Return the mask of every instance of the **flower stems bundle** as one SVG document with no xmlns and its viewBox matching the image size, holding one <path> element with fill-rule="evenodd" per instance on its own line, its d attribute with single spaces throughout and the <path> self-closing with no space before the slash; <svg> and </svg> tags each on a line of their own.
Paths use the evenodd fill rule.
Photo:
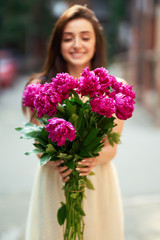
<svg viewBox="0 0 160 240">
<path fill-rule="evenodd" d="M 83 217 L 85 214 L 82 208 L 84 194 L 84 190 L 85 186 L 83 178 L 80 178 L 77 182 L 78 176 L 73 176 L 79 174 L 73 171 L 71 174 L 69 182 L 67 182 L 64 188 L 65 192 L 66 202 L 66 204 L 62 203 L 62 207 L 59 209 L 58 214 L 58 218 L 61 211 L 66 211 L 65 219 L 67 220 L 66 222 L 66 226 L 64 236 L 64 240 L 75 239 L 77 235 L 79 239 L 83 239 L 84 226 L 84 222 Z M 75 183 L 77 183 L 79 184 L 75 184 Z"/>
<path fill-rule="evenodd" d="M 32 138 L 38 143 L 34 143 L 35 149 L 31 152 L 27 152 L 26 155 L 33 153 L 41 153 L 40 163 L 43 167 L 47 162 L 63 159 L 64 165 L 73 170 L 63 188 L 66 201 L 62 202 L 57 214 L 59 224 L 64 226 L 64 240 L 75 240 L 73 239 L 83 240 L 84 228 L 85 228 L 84 219 L 85 214 L 83 210 L 83 200 L 85 192 L 85 188 L 94 189 L 93 185 L 86 176 L 80 176 L 76 168 L 79 162 L 86 158 L 92 158 L 98 156 L 104 145 L 103 139 L 106 135 L 111 146 L 119 142 L 120 135 L 112 130 L 117 125 L 114 123 L 115 117 L 125 120 L 131 117 L 134 110 L 134 102 L 135 94 L 131 86 L 117 81 L 115 77 L 108 74 L 108 71 L 104 68 L 98 68 L 91 72 L 87 67 L 83 71 L 78 81 L 66 73 L 59 73 L 50 83 L 40 84 L 29 84 L 24 91 L 23 96 L 23 101 L 24 105 L 29 107 L 37 112 L 37 118 L 41 124 L 40 126 L 30 123 L 26 123 L 24 127 L 15 129 L 23 134 L 21 138 Z M 85 102 L 81 99 L 85 96 Z M 93 175 L 92 171 L 90 174 Z"/>
</svg>

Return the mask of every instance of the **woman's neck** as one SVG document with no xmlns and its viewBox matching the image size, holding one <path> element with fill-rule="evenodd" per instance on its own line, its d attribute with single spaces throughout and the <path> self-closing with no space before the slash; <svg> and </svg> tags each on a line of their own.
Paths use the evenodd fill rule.
<svg viewBox="0 0 160 240">
<path fill-rule="evenodd" d="M 83 69 L 87 67 L 91 68 L 90 67 L 90 63 L 89 65 L 81 66 L 75 66 L 71 65 L 73 66 L 68 65 L 68 73 L 75 78 L 79 79 L 79 78 L 81 74 Z"/>
</svg>

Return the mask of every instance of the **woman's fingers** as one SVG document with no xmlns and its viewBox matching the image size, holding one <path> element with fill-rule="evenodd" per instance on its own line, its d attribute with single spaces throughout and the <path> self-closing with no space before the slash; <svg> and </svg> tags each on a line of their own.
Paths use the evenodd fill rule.
<svg viewBox="0 0 160 240">
<path fill-rule="evenodd" d="M 91 170 L 92 172 L 93 166 L 94 168 L 97 164 L 97 162 L 96 158 L 88 158 L 90 159 L 85 159 L 81 161 L 78 162 L 78 165 L 76 169 L 79 173 L 80 176 L 85 176 L 89 174 L 90 174 Z"/>
<path fill-rule="evenodd" d="M 80 176 L 85 176 L 89 174 L 90 173 L 92 168 L 81 168 L 77 167 L 76 170 L 78 171 Z"/>
<path fill-rule="evenodd" d="M 68 167 L 64 165 L 65 166 L 61 166 L 62 162 L 63 163 L 65 162 L 62 160 L 57 160 L 59 161 L 55 161 L 55 170 L 57 170 L 62 178 L 63 183 L 64 182 L 67 182 L 69 179 L 69 177 L 68 177 L 72 171 L 71 169 L 68 169 Z"/>
<path fill-rule="evenodd" d="M 45 165 L 52 167 L 54 167 L 56 171 L 58 171 L 61 177 L 62 177 L 62 181 L 65 182 L 67 182 L 69 180 L 69 176 L 72 171 L 70 168 L 69 170 L 67 166 L 61 166 L 62 162 L 63 163 L 65 162 L 62 160 L 58 160 L 56 161 L 50 161 Z"/>
<path fill-rule="evenodd" d="M 62 180 L 65 184 L 69 179 L 68 175 L 67 177 L 62 179 Z"/>
<path fill-rule="evenodd" d="M 56 161 L 50 161 L 46 163 L 46 166 L 55 167 L 59 166 L 63 163 L 65 162 L 62 160 L 58 160 Z"/>
<path fill-rule="evenodd" d="M 56 168 L 59 172 L 60 173 L 61 173 L 68 169 L 68 167 L 66 166 L 64 166 L 60 167 L 62 166 L 57 166 Z"/>
<path fill-rule="evenodd" d="M 54 160 L 54 165 L 55 167 L 59 166 L 63 163 L 65 162 L 62 160 L 56 160 L 55 162 Z"/>
<path fill-rule="evenodd" d="M 50 161 L 46 163 L 45 166 L 51 167 L 55 167 L 55 163 L 52 161 Z"/>
<path fill-rule="evenodd" d="M 78 167 L 84 167 L 82 166 L 86 167 L 84 166 L 89 167 L 93 167 L 97 165 L 97 161 L 96 158 L 91 158 L 89 159 L 85 159 L 81 161 L 78 162 Z"/>
<path fill-rule="evenodd" d="M 69 169 L 65 171 L 60 173 L 60 174 L 62 178 L 67 178 L 65 177 L 69 176 L 72 171 L 72 169 Z"/>
<path fill-rule="evenodd" d="M 80 176 L 84 176 L 89 175 L 93 168 L 94 167 L 97 165 L 97 160 L 94 156 L 94 158 L 84 159 L 83 160 L 78 162 L 78 165 L 76 169 L 79 173 Z M 54 167 L 56 171 L 58 171 L 60 175 L 62 178 L 62 180 L 64 183 L 68 181 L 69 180 L 69 176 L 72 171 L 70 168 L 69 170 L 67 166 L 61 166 L 62 162 L 63 163 L 65 162 L 62 160 L 58 160 L 56 161 L 50 161 L 46 164 L 49 166 L 53 166 Z"/>
</svg>

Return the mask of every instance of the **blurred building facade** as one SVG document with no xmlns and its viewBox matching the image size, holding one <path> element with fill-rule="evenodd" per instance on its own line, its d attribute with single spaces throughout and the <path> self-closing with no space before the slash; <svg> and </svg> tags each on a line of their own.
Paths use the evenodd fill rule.
<svg viewBox="0 0 160 240">
<path fill-rule="evenodd" d="M 129 52 L 129 68 L 128 68 L 131 81 L 134 82 L 136 90 L 137 96 L 137 100 L 141 102 L 146 108 L 154 117 L 156 125 L 160 127 L 160 1 L 148 0 L 138 0 L 132 1 L 131 8 L 132 17 L 131 20 L 131 42 Z"/>
</svg>

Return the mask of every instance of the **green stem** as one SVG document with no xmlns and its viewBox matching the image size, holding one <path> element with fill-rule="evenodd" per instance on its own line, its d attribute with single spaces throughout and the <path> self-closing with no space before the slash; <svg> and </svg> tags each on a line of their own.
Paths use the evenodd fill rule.
<svg viewBox="0 0 160 240">
<path fill-rule="evenodd" d="M 64 190 L 65 188 L 66 204 L 66 218 L 64 236 L 64 240 L 74 240 L 78 239 L 79 240 L 83 240 L 83 236 L 84 226 L 83 217 L 80 210 L 77 210 L 82 208 L 82 205 L 84 194 L 83 190 L 84 191 L 80 185 L 79 187 L 79 181 L 81 178 L 78 174 L 78 173 L 74 171 L 75 172 L 70 174 L 70 179 L 66 184 Z"/>
</svg>

